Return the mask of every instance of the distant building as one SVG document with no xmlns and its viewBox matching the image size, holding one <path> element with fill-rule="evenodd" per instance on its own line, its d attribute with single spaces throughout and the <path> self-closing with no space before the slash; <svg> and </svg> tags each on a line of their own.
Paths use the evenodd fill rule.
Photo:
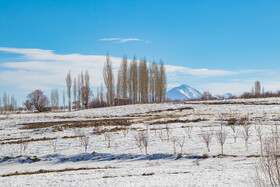
<svg viewBox="0 0 280 187">
<path fill-rule="evenodd" d="M 114 104 L 115 106 L 126 105 L 132 104 L 132 100 L 128 98 L 114 98 Z"/>
</svg>

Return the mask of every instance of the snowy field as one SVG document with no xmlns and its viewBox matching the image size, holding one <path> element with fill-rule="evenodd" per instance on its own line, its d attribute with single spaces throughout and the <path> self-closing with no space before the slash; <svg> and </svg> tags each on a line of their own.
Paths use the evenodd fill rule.
<svg viewBox="0 0 280 187">
<path fill-rule="evenodd" d="M 0 186 L 254 186 L 253 180 L 255 171 L 255 166 L 259 158 L 261 145 L 259 139 L 260 130 L 263 138 L 271 136 L 271 131 L 280 124 L 280 98 L 272 98 L 270 99 L 228 100 L 220 101 L 205 101 L 197 102 L 131 105 L 61 113 L 47 113 L 0 115 Z M 249 126 L 248 146 L 246 147 L 244 135 L 245 129 L 238 121 L 233 126 L 229 126 L 228 120 L 233 118 L 238 119 L 248 119 L 246 126 Z M 219 132 L 226 134 L 225 142 L 223 146 L 223 155 L 217 136 Z M 142 143 L 136 139 L 142 136 L 145 140 L 147 155 Z M 205 136 L 210 136 L 209 151 L 204 140 Z"/>
</svg>

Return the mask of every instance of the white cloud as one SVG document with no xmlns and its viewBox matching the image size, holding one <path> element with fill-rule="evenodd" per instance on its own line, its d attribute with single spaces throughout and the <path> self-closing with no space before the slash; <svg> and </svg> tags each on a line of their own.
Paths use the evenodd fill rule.
<svg viewBox="0 0 280 187">
<path fill-rule="evenodd" d="M 104 39 L 99 39 L 99 41 L 113 41 L 115 43 L 123 43 L 136 41 L 141 42 L 147 43 L 151 43 L 150 41 L 142 40 L 141 40 L 138 38 L 124 38 L 126 39 L 120 38 L 102 38 Z"/>
<path fill-rule="evenodd" d="M 12 62 L 5 62 L 0 65 L 9 69 L 0 71 L 0 84 L 4 84 L 27 90 L 31 90 L 39 88 L 43 89 L 60 88 L 65 88 L 65 77 L 67 72 L 71 69 L 72 76 L 75 77 L 82 71 L 89 70 L 91 81 L 91 86 L 99 86 L 103 81 L 102 75 L 104 62 L 106 61 L 106 56 L 96 55 L 66 54 L 63 55 L 54 53 L 52 50 L 34 49 L 8 48 L 0 47 L 0 51 L 8 53 L 13 53 L 21 55 L 19 59 L 16 59 Z M 221 70 L 197 69 L 193 69 L 186 67 L 170 65 L 166 65 L 166 69 L 168 77 L 172 77 L 172 82 L 169 83 L 168 88 L 174 85 L 178 85 L 182 76 L 190 75 L 196 77 L 207 77 L 228 76 L 238 74 L 243 72 L 237 72 Z M 121 63 L 122 59 L 117 57 L 111 57 L 114 73 Z M 216 87 L 231 88 L 231 86 L 226 87 L 226 85 L 212 85 Z"/>
<path fill-rule="evenodd" d="M 192 75 L 205 77 L 212 76 L 224 76 L 231 75 L 239 73 L 239 72 L 228 71 L 222 70 L 216 70 L 202 69 L 193 69 L 185 67 L 180 66 L 166 65 L 166 69 L 167 73 L 179 73 Z"/>
</svg>

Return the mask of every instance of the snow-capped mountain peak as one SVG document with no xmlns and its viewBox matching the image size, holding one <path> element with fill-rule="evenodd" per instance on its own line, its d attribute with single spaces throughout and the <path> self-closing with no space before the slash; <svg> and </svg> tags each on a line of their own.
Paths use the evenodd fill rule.
<svg viewBox="0 0 280 187">
<path fill-rule="evenodd" d="M 172 100 L 182 100 L 197 99 L 202 97 L 202 94 L 197 90 L 185 84 L 182 85 L 174 88 L 170 90 L 166 93 L 166 98 Z"/>
</svg>

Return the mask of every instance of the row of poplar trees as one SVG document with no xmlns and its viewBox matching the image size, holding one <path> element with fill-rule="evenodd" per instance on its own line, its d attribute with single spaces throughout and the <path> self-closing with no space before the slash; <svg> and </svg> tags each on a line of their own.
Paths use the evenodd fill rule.
<svg viewBox="0 0 280 187">
<path fill-rule="evenodd" d="M 112 68 L 112 64 L 109 56 L 107 56 L 103 71 L 104 82 L 107 89 L 107 101 L 109 105 L 114 105 L 114 98 L 130 98 L 133 104 L 138 103 L 161 102 L 165 102 L 166 86 L 166 74 L 164 65 L 161 61 L 159 64 L 153 63 L 148 63 L 144 58 L 138 62 L 135 56 L 129 65 L 126 57 L 123 58 L 120 68 L 117 75 L 116 87 L 115 86 L 114 76 Z M 117 89 L 115 93 L 115 88 Z"/>
</svg>

